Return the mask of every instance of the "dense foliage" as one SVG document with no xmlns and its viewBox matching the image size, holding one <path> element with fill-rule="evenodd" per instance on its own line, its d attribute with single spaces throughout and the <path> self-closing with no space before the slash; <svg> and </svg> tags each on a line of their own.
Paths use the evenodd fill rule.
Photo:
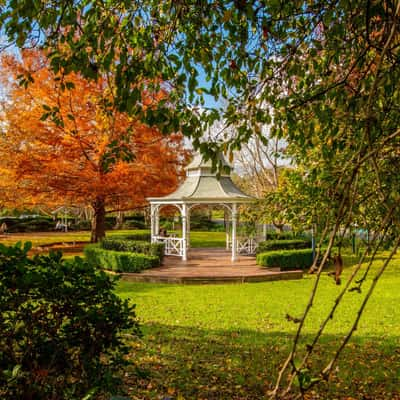
<svg viewBox="0 0 400 400">
<path fill-rule="evenodd" d="M 121 334 L 127 328 L 134 336 L 139 333 L 138 324 L 135 318 L 134 307 L 114 294 L 115 280 L 77 257 L 74 261 L 64 261 L 60 253 L 52 253 L 48 256 L 39 256 L 28 258 L 27 253 L 31 246 L 27 243 L 22 249 L 20 243 L 12 247 L 0 246 L 0 395 L 1 399 L 42 400 L 67 400 L 88 398 L 97 393 L 108 393 L 114 390 L 118 381 L 117 377 L 124 362 L 123 357 L 126 351 Z"/>
<path fill-rule="evenodd" d="M 100 248 L 107 250 L 112 250 L 125 252 L 140 253 L 144 254 L 158 257 L 158 258 L 161 265 L 164 254 L 164 243 L 152 243 L 145 241 L 110 238 L 108 239 L 103 239 L 100 244 Z"/>
<path fill-rule="evenodd" d="M 193 215 L 190 216 L 190 227 L 191 231 L 205 231 L 214 232 L 216 231 L 225 232 L 225 228 L 224 224 L 213 221 L 210 217 L 210 215 L 206 215 L 202 213 L 198 212 L 197 213 L 193 212 Z"/>
<path fill-rule="evenodd" d="M 111 100 L 112 94 L 105 77 L 90 82 L 74 72 L 66 76 L 51 70 L 45 52 L 26 50 L 19 57 L 3 54 L 0 60 L 1 75 L 0 79 L 4 92 L 1 102 L 4 123 L 0 129 L 0 190 L 3 203 L 11 207 L 45 206 L 52 209 L 65 205 L 91 209 L 93 214 L 92 225 L 92 241 L 96 242 L 105 236 L 106 222 L 106 213 L 133 209 L 145 205 L 146 197 L 167 194 L 177 185 L 185 155 L 181 134 L 162 135 L 158 129 L 139 123 L 137 119 L 117 111 Z M 29 86 L 19 86 L 17 77 L 29 73 L 33 79 Z"/>
<path fill-rule="evenodd" d="M 303 249 L 301 250 L 290 250 L 270 251 L 257 254 L 256 260 L 258 265 L 266 267 L 279 267 L 281 271 L 301 269 L 304 270 L 310 268 L 313 262 L 313 253 L 311 249 Z"/>
<path fill-rule="evenodd" d="M 151 237 L 150 233 L 146 232 L 142 232 L 144 233 L 138 233 L 126 235 L 125 234 L 124 239 L 128 240 L 137 241 L 145 241 L 150 242 L 151 238 Z"/>
<path fill-rule="evenodd" d="M 257 253 L 265 252 L 266 251 L 279 250 L 302 249 L 311 248 L 311 242 L 306 240 L 290 239 L 292 240 L 274 240 L 264 241 L 259 243 L 257 249 Z"/>
<path fill-rule="evenodd" d="M 29 232 L 50 231 L 54 230 L 56 224 L 52 218 L 43 217 L 38 217 L 16 218 L 6 217 L 0 218 L 0 225 L 4 222 L 7 226 L 7 233 L 20 232 Z"/>
<path fill-rule="evenodd" d="M 102 248 L 96 244 L 85 246 L 84 253 L 88 263 L 95 268 L 100 268 L 117 272 L 140 272 L 146 269 L 156 267 L 160 265 L 160 260 L 158 256 L 139 253 L 135 253 L 127 251 L 123 251 L 107 250 Z"/>
<path fill-rule="evenodd" d="M 304 237 L 304 235 L 299 233 L 296 233 L 292 231 L 286 231 L 282 232 L 274 231 L 267 231 L 266 235 L 265 236 L 265 240 L 283 240 L 300 239 Z"/>
</svg>

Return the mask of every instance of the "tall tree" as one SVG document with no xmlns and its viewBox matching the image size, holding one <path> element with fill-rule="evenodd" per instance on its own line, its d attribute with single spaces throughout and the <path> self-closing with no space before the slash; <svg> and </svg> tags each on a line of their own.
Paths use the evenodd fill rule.
<svg viewBox="0 0 400 400">
<path fill-rule="evenodd" d="M 2 80 L 7 89 L 7 97 L 3 104 L 3 131 L 0 137 L 0 164 L 8 176 L 2 176 L 1 189 L 7 194 L 8 202 L 14 205 L 70 205 L 91 206 L 94 212 L 92 228 L 92 241 L 97 241 L 105 235 L 105 213 L 112 211 L 121 211 L 143 206 L 147 196 L 166 194 L 177 185 L 180 171 L 180 166 L 184 159 L 181 135 L 164 136 L 157 130 L 149 127 L 122 113 L 116 112 L 112 103 L 110 90 L 103 79 L 89 82 L 77 74 L 73 73 L 62 77 L 49 69 L 47 58 L 42 53 L 35 51 L 24 51 L 21 60 L 11 56 L 4 56 L 2 60 Z M 16 77 L 27 74 L 35 80 L 25 88 L 17 84 Z"/>
</svg>

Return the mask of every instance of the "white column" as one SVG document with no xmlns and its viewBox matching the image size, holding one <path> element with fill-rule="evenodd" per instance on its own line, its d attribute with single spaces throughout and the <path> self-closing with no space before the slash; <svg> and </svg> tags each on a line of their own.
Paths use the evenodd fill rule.
<svg viewBox="0 0 400 400">
<path fill-rule="evenodd" d="M 183 241 L 182 246 L 183 246 L 182 253 L 182 260 L 185 261 L 187 260 L 187 206 L 188 205 L 184 204 L 182 206 L 182 237 Z"/>
<path fill-rule="evenodd" d="M 190 208 L 187 208 L 187 248 L 190 249 L 190 233 L 191 225 L 190 227 L 191 222 L 190 221 L 191 213 Z"/>
<path fill-rule="evenodd" d="M 155 236 L 154 233 L 154 206 L 152 203 L 150 206 L 151 210 L 150 208 L 151 225 L 150 223 L 151 231 L 151 241 L 153 244 L 154 240 L 153 237 Z"/>
<path fill-rule="evenodd" d="M 159 224 L 159 214 L 160 206 L 158 205 L 155 210 L 155 214 L 154 218 L 155 228 L 154 227 L 155 232 L 155 236 L 159 236 L 160 227 Z"/>
<path fill-rule="evenodd" d="M 232 257 L 231 259 L 233 262 L 237 260 L 237 205 L 236 203 L 232 205 Z"/>
<path fill-rule="evenodd" d="M 230 222 L 229 213 L 227 216 L 227 207 L 224 207 L 224 215 L 225 233 L 225 244 L 226 250 L 229 250 L 229 226 Z M 228 206 L 230 211 L 232 212 L 232 209 Z"/>
<path fill-rule="evenodd" d="M 227 212 L 227 210 L 224 206 L 224 222 L 225 226 L 226 240 L 226 250 L 229 250 L 229 220 L 226 216 Z"/>
</svg>

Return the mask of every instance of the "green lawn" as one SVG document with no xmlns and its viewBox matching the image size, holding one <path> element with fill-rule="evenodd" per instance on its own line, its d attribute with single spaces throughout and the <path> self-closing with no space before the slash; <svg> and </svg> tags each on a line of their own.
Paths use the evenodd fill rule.
<svg viewBox="0 0 400 400">
<path fill-rule="evenodd" d="M 11 245 L 19 241 L 31 241 L 33 246 L 37 246 L 54 243 L 90 241 L 90 232 L 86 231 L 79 231 L 77 232 L 50 232 L 9 234 L 0 236 L 0 243 L 7 245 Z M 225 232 L 191 232 L 190 236 L 192 247 L 225 247 L 226 236 Z M 122 236 L 132 234 L 150 232 L 145 230 L 111 230 L 107 232 L 107 236 Z"/>
<path fill-rule="evenodd" d="M 220 247 L 224 248 L 226 245 L 226 232 L 195 232 L 190 232 L 190 243 L 193 248 L 210 247 Z"/>
<path fill-rule="evenodd" d="M 297 325 L 285 319 L 286 314 L 299 317 L 308 298 L 315 276 L 306 276 L 303 280 L 245 284 L 189 286 L 119 282 L 116 291 L 122 298 L 130 298 L 137 306 L 137 314 L 142 326 L 143 338 L 130 341 L 131 352 L 130 357 L 134 364 L 125 375 L 126 385 L 132 399 L 262 399 L 275 380 L 278 367 L 287 355 Z M 341 358 L 339 366 L 330 385 L 323 384 L 318 387 L 321 395 L 315 399 L 361 399 L 365 400 L 400 399 L 398 383 L 400 379 L 400 276 L 400 256 L 397 256 L 379 283 L 352 341 Z M 319 365 L 328 359 L 338 342 L 347 332 L 368 285 L 369 281 L 361 295 L 355 292 L 347 294 L 335 317 L 329 324 L 325 335 L 312 362 Z M 301 344 L 302 349 L 317 329 L 341 287 L 334 284 L 333 279 L 324 274 L 311 316 L 305 328 L 305 336 Z M 89 240 L 89 232 L 11 235 L 5 239 L 11 244 L 17 240 L 31 240 L 36 246 L 44 243 Z M 192 246 L 198 248 L 201 244 L 211 247 L 224 246 L 225 233 L 191 232 Z M 347 256 L 345 261 L 344 279 L 350 272 L 356 257 Z M 376 271 L 386 254 L 382 253 L 373 267 Z M 110 231 L 109 235 L 123 235 L 134 231 Z"/>
<path fill-rule="evenodd" d="M 55 243 L 72 242 L 81 242 L 90 240 L 90 231 L 73 231 L 71 232 L 44 232 L 22 233 L 14 233 L 0 236 L 0 243 L 7 245 L 11 245 L 19 241 L 25 242 L 26 241 L 31 241 L 34 246 L 39 246 L 47 244 Z M 112 236 L 121 236 L 129 234 L 141 233 L 147 231 L 141 230 L 123 230 L 113 231 L 107 231 L 107 235 Z"/>
<path fill-rule="evenodd" d="M 133 340 L 131 357 L 137 365 L 126 378 L 128 385 L 137 399 L 158 399 L 168 396 L 174 399 L 261 399 L 271 387 L 276 376 L 278 366 L 287 354 L 296 326 L 285 318 L 286 313 L 296 316 L 300 315 L 307 300 L 314 277 L 308 276 L 302 280 L 251 284 L 192 286 L 119 282 L 117 292 L 122 298 L 130 298 L 137 306 L 137 314 L 142 324 L 144 336 L 139 342 Z M 322 394 L 320 399 L 395 399 L 400 379 L 400 291 L 400 257 L 397 258 L 380 282 L 356 333 L 340 361 L 339 368 L 330 385 L 323 384 L 318 388 Z M 339 308 L 336 316 L 329 324 L 324 338 L 316 353 L 313 362 L 318 365 L 327 360 L 334 347 L 347 331 L 363 295 L 353 292 L 347 294 L 344 302 Z M 310 340 L 340 289 L 329 276 L 324 275 L 311 317 L 306 326 L 302 347 Z M 375 268 L 382 264 L 380 260 L 375 263 Z M 343 274 L 350 274 L 351 266 Z"/>
</svg>

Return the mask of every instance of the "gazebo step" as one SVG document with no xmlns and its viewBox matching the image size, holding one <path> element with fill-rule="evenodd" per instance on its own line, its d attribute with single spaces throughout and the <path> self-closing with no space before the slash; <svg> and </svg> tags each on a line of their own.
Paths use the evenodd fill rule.
<svg viewBox="0 0 400 400">
<path fill-rule="evenodd" d="M 182 276 L 173 276 L 173 272 L 168 276 L 164 270 L 162 274 L 158 274 L 154 273 L 150 274 L 142 273 L 125 273 L 121 274 L 123 280 L 137 282 L 160 283 L 185 284 L 214 284 L 237 283 L 244 283 L 259 282 L 283 280 L 301 279 L 304 276 L 302 271 L 270 272 L 266 272 L 265 274 L 226 276 L 217 276 L 213 275 L 207 276 L 196 276 L 192 275 Z"/>
</svg>

